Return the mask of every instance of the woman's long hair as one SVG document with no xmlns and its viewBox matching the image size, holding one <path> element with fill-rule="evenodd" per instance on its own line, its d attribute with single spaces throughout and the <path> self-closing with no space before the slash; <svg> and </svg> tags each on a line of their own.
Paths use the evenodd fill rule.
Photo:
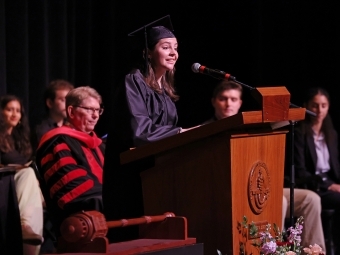
<svg viewBox="0 0 340 255">
<path fill-rule="evenodd" d="M 25 113 L 21 99 L 13 95 L 5 95 L 0 98 L 0 111 L 1 109 L 0 116 L 0 152 L 7 153 L 11 151 L 16 150 L 21 154 L 27 157 L 30 157 L 32 153 L 32 149 L 30 141 L 30 131 L 27 118 Z M 18 101 L 20 105 L 21 113 L 21 118 L 17 126 L 13 128 L 11 135 L 7 133 L 8 126 L 3 117 L 3 111 L 7 105 L 10 101 Z"/>
<path fill-rule="evenodd" d="M 162 85 L 165 91 L 171 99 L 171 100 L 176 101 L 179 99 L 179 96 L 176 94 L 174 86 L 174 79 L 175 67 L 173 70 L 167 71 L 161 80 Z M 155 91 L 158 93 L 162 93 L 162 90 L 156 80 L 154 72 L 150 62 L 148 62 L 148 66 L 147 67 L 148 71 L 146 77 L 145 75 L 145 80 L 148 85 Z"/>
<path fill-rule="evenodd" d="M 143 74 L 146 83 L 151 89 L 160 94 L 162 93 L 162 90 L 156 80 L 154 71 L 151 64 L 150 60 L 148 60 L 148 64 L 146 66 L 145 59 L 145 49 L 146 48 L 142 49 L 138 48 L 140 49 L 135 50 L 133 54 L 133 62 L 137 63 L 137 68 L 140 69 Z M 172 101 L 176 101 L 180 98 L 179 97 L 176 93 L 174 83 L 174 79 L 175 67 L 173 70 L 167 71 L 166 72 L 161 81 L 164 89 L 167 94 L 171 99 Z M 149 50 L 154 50 L 155 47 L 158 42 L 157 41 L 155 45 L 148 46 Z M 140 52 L 144 52 L 141 55 Z M 139 56 L 143 56 L 142 58 Z"/>
<path fill-rule="evenodd" d="M 307 106 L 308 103 L 317 95 L 322 95 L 326 97 L 328 101 L 329 105 L 330 103 L 330 96 L 328 92 L 323 88 L 319 87 L 312 87 L 314 88 L 310 88 L 305 95 L 304 101 L 304 105 Z M 322 125 L 321 130 L 325 135 L 327 138 L 329 135 L 329 131 L 333 129 L 334 129 L 334 127 L 330 116 L 329 113 L 328 113 L 326 117 L 324 119 Z M 308 126 L 312 126 L 312 117 L 308 114 L 306 114 L 306 123 Z"/>
</svg>

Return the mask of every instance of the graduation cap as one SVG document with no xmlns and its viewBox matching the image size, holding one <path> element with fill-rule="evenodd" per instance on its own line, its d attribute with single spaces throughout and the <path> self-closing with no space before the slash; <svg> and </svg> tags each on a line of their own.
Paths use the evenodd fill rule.
<svg viewBox="0 0 340 255">
<path fill-rule="evenodd" d="M 175 36 L 172 31 L 173 31 L 173 27 L 171 22 L 170 15 L 167 15 L 150 23 L 145 25 L 142 27 L 128 34 L 128 36 L 132 37 L 136 37 L 139 39 L 143 39 L 144 41 L 144 46 L 145 52 L 144 50 L 145 68 L 145 73 L 146 75 L 148 71 L 147 68 L 148 61 L 147 54 L 147 49 L 152 47 L 153 46 L 160 40 L 164 38 L 175 38 Z"/>
</svg>

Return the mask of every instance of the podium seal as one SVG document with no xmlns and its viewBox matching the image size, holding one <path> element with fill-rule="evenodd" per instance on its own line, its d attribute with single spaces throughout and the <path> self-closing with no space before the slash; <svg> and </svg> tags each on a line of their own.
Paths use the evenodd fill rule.
<svg viewBox="0 0 340 255">
<path fill-rule="evenodd" d="M 263 210 L 266 206 L 270 195 L 270 177 L 268 169 L 265 163 L 261 161 L 259 161 L 253 165 L 249 175 L 248 186 L 248 199 L 251 209 L 254 214 L 261 214 Z"/>
</svg>

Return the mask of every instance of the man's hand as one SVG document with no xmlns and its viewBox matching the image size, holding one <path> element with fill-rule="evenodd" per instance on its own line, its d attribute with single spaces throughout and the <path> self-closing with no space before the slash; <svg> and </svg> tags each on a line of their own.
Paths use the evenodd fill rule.
<svg viewBox="0 0 340 255">
<path fill-rule="evenodd" d="M 328 189 L 329 190 L 340 193 L 340 184 L 333 184 L 329 186 Z"/>
</svg>

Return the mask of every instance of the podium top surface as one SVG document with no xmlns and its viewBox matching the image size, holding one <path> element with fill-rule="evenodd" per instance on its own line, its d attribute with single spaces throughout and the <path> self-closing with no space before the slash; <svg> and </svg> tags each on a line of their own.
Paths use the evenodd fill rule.
<svg viewBox="0 0 340 255">
<path fill-rule="evenodd" d="M 256 111 L 242 112 L 230 117 L 204 125 L 186 132 L 182 133 L 148 144 L 120 153 L 120 160 L 121 164 L 125 164 L 170 150 L 189 143 L 194 142 L 206 137 L 226 131 L 237 133 L 247 130 L 257 130 L 263 132 L 270 132 L 277 128 L 279 128 L 288 125 L 290 121 L 297 121 L 305 119 L 305 108 L 289 108 L 288 120 L 277 122 L 263 122 L 263 111 Z"/>
</svg>

